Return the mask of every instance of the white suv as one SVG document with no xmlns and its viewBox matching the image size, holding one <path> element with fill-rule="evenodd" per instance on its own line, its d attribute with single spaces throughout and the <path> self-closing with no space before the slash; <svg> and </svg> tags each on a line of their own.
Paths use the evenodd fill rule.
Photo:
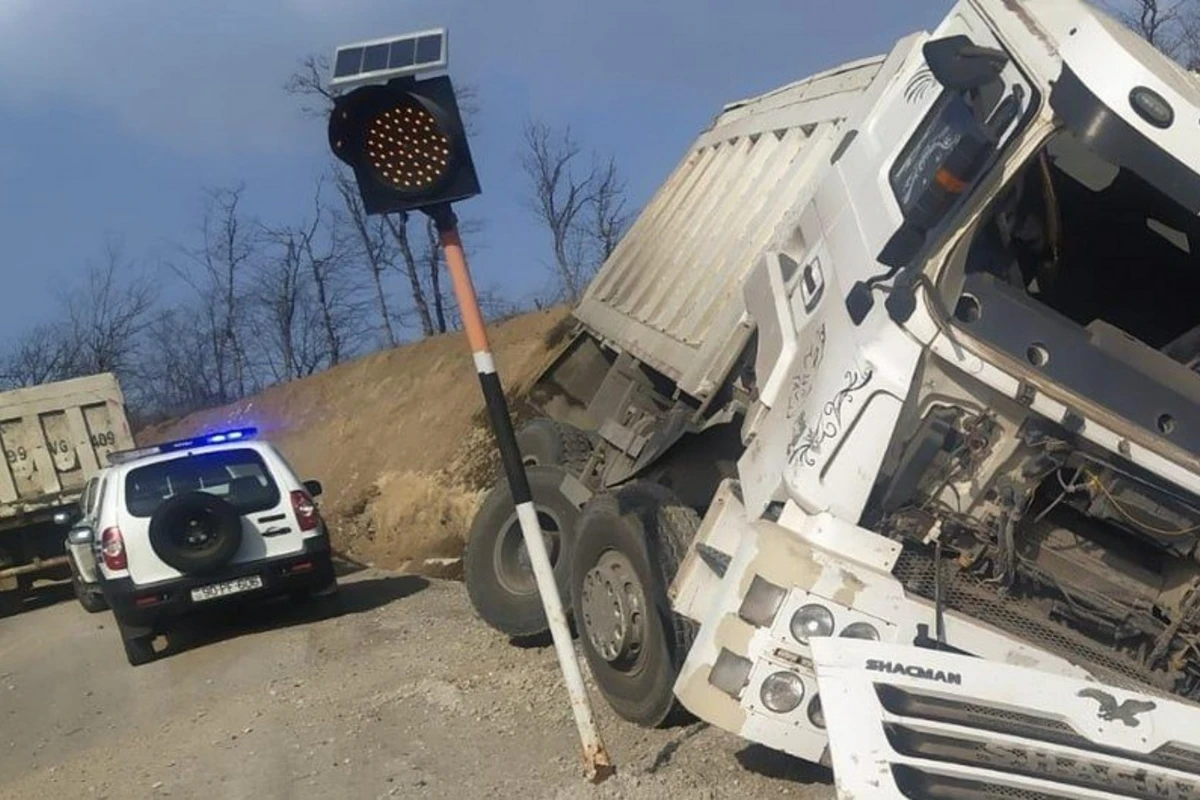
<svg viewBox="0 0 1200 800">
<path fill-rule="evenodd" d="M 317 598 L 336 613 L 338 596 L 327 529 L 313 499 L 322 492 L 318 481 L 300 482 L 282 456 L 268 443 L 254 439 L 255 429 L 240 429 L 109 455 L 110 466 L 99 472 L 84 518 L 71 533 L 69 548 L 86 595 L 92 575 L 114 614 L 129 662 L 135 666 L 155 659 L 153 641 L 170 620 L 192 612 L 237 602 L 285 594 L 298 599 Z M 89 566 L 81 556 L 89 549 L 95 561 Z"/>
</svg>

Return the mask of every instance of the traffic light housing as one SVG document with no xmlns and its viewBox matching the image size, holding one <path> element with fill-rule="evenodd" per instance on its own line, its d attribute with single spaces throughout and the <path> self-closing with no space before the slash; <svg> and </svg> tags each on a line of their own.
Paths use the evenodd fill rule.
<svg viewBox="0 0 1200 800">
<path fill-rule="evenodd" d="M 418 80 L 400 77 L 385 84 L 363 86 L 336 98 L 329 122 L 329 141 L 333 154 L 352 168 L 367 214 L 384 214 L 425 208 L 465 199 L 480 193 L 479 181 L 472 160 L 453 86 L 448 75 Z"/>
</svg>

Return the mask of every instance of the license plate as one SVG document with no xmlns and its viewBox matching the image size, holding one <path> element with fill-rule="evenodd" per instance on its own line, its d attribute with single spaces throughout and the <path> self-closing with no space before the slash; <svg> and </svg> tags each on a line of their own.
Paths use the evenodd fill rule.
<svg viewBox="0 0 1200 800">
<path fill-rule="evenodd" d="M 253 575 L 224 582 L 196 588 L 191 591 L 191 597 L 194 602 L 200 602 L 254 590 L 263 587 L 262 577 L 258 575 Z"/>
</svg>

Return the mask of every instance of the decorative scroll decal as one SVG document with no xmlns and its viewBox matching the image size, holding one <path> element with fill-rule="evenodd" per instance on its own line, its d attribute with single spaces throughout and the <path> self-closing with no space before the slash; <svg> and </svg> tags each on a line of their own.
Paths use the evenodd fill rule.
<svg viewBox="0 0 1200 800">
<path fill-rule="evenodd" d="M 801 370 L 794 380 L 790 391 L 787 415 L 787 419 L 795 419 L 801 411 L 804 402 L 811 393 L 814 379 L 818 368 L 822 362 L 824 356 L 826 343 L 826 326 L 822 323 L 801 362 Z"/>
<path fill-rule="evenodd" d="M 810 467 L 815 466 L 823 445 L 829 439 L 837 436 L 843 429 L 842 412 L 847 403 L 853 403 L 853 394 L 867 385 L 872 378 L 873 370 L 869 367 L 861 371 L 854 369 L 846 371 L 843 381 L 844 385 L 831 399 L 824 404 L 820 417 L 810 425 L 805 411 L 800 412 L 794 427 L 795 433 L 787 449 L 788 463 L 793 467 L 803 466 Z"/>
</svg>

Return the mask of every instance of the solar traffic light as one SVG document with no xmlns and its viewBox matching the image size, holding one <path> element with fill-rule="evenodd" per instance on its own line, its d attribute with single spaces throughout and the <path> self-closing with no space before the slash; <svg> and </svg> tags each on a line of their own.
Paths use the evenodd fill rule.
<svg viewBox="0 0 1200 800">
<path fill-rule="evenodd" d="M 396 78 L 384 84 L 364 85 L 336 98 L 329 122 L 329 142 L 334 154 L 353 169 L 367 214 L 383 214 L 447 204 L 481 193 L 453 87 L 448 75 L 417 80 L 411 77 Z"/>
</svg>

